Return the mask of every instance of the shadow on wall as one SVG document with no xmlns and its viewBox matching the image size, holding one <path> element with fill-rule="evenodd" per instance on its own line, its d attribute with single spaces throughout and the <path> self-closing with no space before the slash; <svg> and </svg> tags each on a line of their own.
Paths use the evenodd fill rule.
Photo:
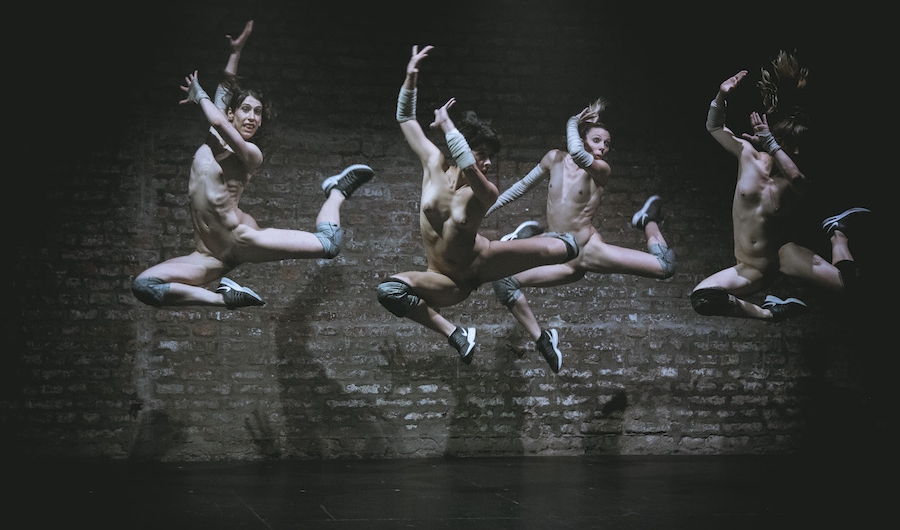
<svg viewBox="0 0 900 530">
<path fill-rule="evenodd" d="M 486 328 L 482 331 L 475 363 L 482 365 L 458 370 L 457 380 L 453 387 L 456 405 L 455 412 L 449 422 L 450 435 L 444 456 L 590 454 L 618 454 L 624 430 L 624 414 L 628 401 L 625 391 L 615 391 L 611 394 L 598 393 L 596 384 L 585 384 L 584 374 L 579 371 L 552 374 L 530 339 L 519 325 L 501 325 L 499 333 L 496 329 L 491 340 Z"/>
<path fill-rule="evenodd" d="M 187 441 L 184 423 L 173 421 L 167 413 L 159 410 L 150 410 L 142 413 L 139 409 L 131 411 L 140 415 L 140 423 L 130 453 L 131 460 L 146 461 L 157 461 L 162 459 L 174 448 L 184 445 Z"/>
<path fill-rule="evenodd" d="M 327 291 L 312 289 L 303 290 L 293 298 L 289 307 L 278 315 L 276 325 L 277 372 L 284 432 L 280 434 L 263 416 L 256 416 L 246 425 L 262 455 L 274 458 L 302 458 L 369 457 L 390 456 L 394 451 L 390 441 L 398 436 L 385 419 L 383 410 L 377 403 L 382 395 L 382 383 L 371 374 L 381 370 L 370 352 L 352 351 L 352 341 L 321 333 L 322 327 L 330 325 L 322 320 L 323 307 L 339 302 L 325 299 Z M 327 267 L 314 271 L 303 284 L 308 286 L 345 285 L 339 267 Z"/>
</svg>

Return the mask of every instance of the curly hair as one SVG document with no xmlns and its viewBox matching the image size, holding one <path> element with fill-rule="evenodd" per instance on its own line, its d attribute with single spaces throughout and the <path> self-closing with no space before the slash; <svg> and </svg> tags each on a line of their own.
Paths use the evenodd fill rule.
<svg viewBox="0 0 900 530">
<path fill-rule="evenodd" d="M 498 153 L 501 146 L 501 137 L 492 125 L 490 120 L 479 118 L 474 111 L 469 110 L 463 112 L 461 118 L 455 122 L 456 127 L 465 138 L 472 149 L 482 146 L 486 146 L 492 153 Z"/>
</svg>

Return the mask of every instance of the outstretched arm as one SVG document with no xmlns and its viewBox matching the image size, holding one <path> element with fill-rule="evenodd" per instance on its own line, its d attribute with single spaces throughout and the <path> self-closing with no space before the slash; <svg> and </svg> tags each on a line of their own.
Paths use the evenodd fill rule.
<svg viewBox="0 0 900 530">
<path fill-rule="evenodd" d="M 197 70 L 185 77 L 186 85 L 180 87 L 187 95 L 179 104 L 195 103 L 199 105 L 209 123 L 226 143 L 230 146 L 235 153 L 244 163 L 250 173 L 254 171 L 261 165 L 263 157 L 261 152 L 255 144 L 246 141 L 228 119 L 226 115 L 214 104 L 199 83 Z"/>
<path fill-rule="evenodd" d="M 225 74 L 231 76 L 236 76 L 240 57 L 242 49 L 253 29 L 253 21 L 251 20 L 246 23 L 241 34 L 236 39 L 232 38 L 230 34 L 225 36 L 229 41 L 231 49 L 232 50 L 225 68 Z"/>
<path fill-rule="evenodd" d="M 725 120 L 727 101 L 727 96 L 737 87 L 747 74 L 747 70 L 742 70 L 721 83 L 715 98 L 711 101 L 707 115 L 706 128 L 717 142 L 736 157 L 740 156 L 742 149 L 742 145 L 737 139 L 732 131 L 725 126 Z"/>
<path fill-rule="evenodd" d="M 549 163 L 545 168 L 545 162 L 548 158 L 549 152 L 527 175 L 515 183 L 502 193 L 495 202 L 484 215 L 487 217 L 500 208 L 513 201 L 523 196 L 549 175 Z"/>
<path fill-rule="evenodd" d="M 232 38 L 230 34 L 225 36 L 230 42 L 231 51 L 224 70 L 225 78 L 223 82 L 218 85 L 214 97 L 214 104 L 224 113 L 227 105 L 227 101 L 230 97 L 232 87 L 236 81 L 238 66 L 242 49 L 252 31 L 253 25 L 253 20 L 246 22 L 244 29 L 237 39 Z"/>
<path fill-rule="evenodd" d="M 416 86 L 419 69 L 419 62 L 426 57 L 434 47 L 430 45 L 426 46 L 420 51 L 417 44 L 412 49 L 412 53 L 406 69 L 406 76 L 398 96 L 396 118 L 407 141 L 410 146 L 426 167 L 435 163 L 442 154 L 438 148 L 428 139 L 423 129 L 416 119 L 417 88 Z"/>
</svg>

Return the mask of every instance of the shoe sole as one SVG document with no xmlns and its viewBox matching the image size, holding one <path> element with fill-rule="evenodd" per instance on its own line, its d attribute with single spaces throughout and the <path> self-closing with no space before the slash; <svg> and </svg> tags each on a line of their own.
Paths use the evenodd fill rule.
<svg viewBox="0 0 900 530">
<path fill-rule="evenodd" d="M 249 288 L 241 286 L 232 280 L 224 277 L 220 280 L 220 285 L 224 285 L 229 288 L 236 291 L 245 293 L 249 294 L 261 302 L 264 300 L 259 295 Z M 216 290 L 218 293 L 219 289 Z"/>
<path fill-rule="evenodd" d="M 868 209 L 860 207 L 852 208 L 845 211 L 840 214 L 830 217 L 826 218 L 823 222 L 822 227 L 827 229 L 830 225 L 838 223 L 841 220 L 850 215 L 856 213 L 869 213 L 872 211 Z"/>
<path fill-rule="evenodd" d="M 552 329 L 549 331 L 550 339 L 550 344 L 557 358 L 557 368 L 554 370 L 552 365 L 550 369 L 553 369 L 554 373 L 558 373 L 562 366 L 562 355 L 558 347 L 558 332 L 556 329 Z"/>
<path fill-rule="evenodd" d="M 472 352 L 475 346 L 475 340 L 476 330 L 473 326 L 466 329 L 466 336 L 468 344 L 468 347 L 465 353 L 461 356 L 461 360 L 466 364 L 470 364 L 473 356 Z"/>
<path fill-rule="evenodd" d="M 632 225 L 637 227 L 641 225 L 641 217 L 645 215 L 649 209 L 651 204 L 655 201 L 660 200 L 660 196 L 654 195 L 647 199 L 640 210 L 633 215 L 632 220 Z"/>
<path fill-rule="evenodd" d="M 796 298 L 790 297 L 783 300 L 773 295 L 769 295 L 765 297 L 765 301 L 762 307 L 766 308 L 770 308 L 777 305 L 786 305 L 791 303 L 795 303 L 807 308 L 807 304 Z"/>
<path fill-rule="evenodd" d="M 518 238 L 518 234 L 523 230 L 528 227 L 532 226 L 539 227 L 539 223 L 535 221 L 527 221 L 522 223 L 518 226 L 514 232 L 504 235 L 501 239 L 501 241 L 508 241 L 513 240 Z"/>
</svg>

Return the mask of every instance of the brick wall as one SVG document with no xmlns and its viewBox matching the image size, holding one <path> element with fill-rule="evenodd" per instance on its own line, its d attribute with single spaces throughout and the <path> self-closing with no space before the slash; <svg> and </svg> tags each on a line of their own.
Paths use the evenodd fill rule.
<svg viewBox="0 0 900 530">
<path fill-rule="evenodd" d="M 731 264 L 730 209 L 736 167 L 703 130 L 707 105 L 722 80 L 742 67 L 756 73 L 769 54 L 795 38 L 806 46 L 833 95 L 839 88 L 827 45 L 813 35 L 767 29 L 751 42 L 712 46 L 700 35 L 710 21 L 693 13 L 646 13 L 628 7 L 596 12 L 595 2 L 566 2 L 549 10 L 537 2 L 462 3 L 439 16 L 396 2 L 387 21 L 375 21 L 376 10 L 309 12 L 285 0 L 258 8 L 208 1 L 150 14 L 156 30 L 136 32 L 127 25 L 83 29 L 82 58 L 52 73 L 70 82 L 51 85 L 59 114 L 21 177 L 23 189 L 11 200 L 27 213 L 17 219 L 5 325 L 10 346 L 2 354 L 0 408 L 6 454 L 46 457 L 97 457 L 178 460 L 363 457 L 425 457 L 434 455 L 768 453 L 854 447 L 879 435 L 885 375 L 881 329 L 869 304 L 850 306 L 840 298 L 794 282 L 778 281 L 771 292 L 801 297 L 813 307 L 810 315 L 779 325 L 699 316 L 691 309 L 688 294 L 702 277 Z M 461 365 L 443 337 L 388 313 L 375 301 L 374 288 L 390 273 L 426 267 L 416 221 L 422 171 L 394 121 L 396 97 L 412 44 L 437 46 L 421 68 L 418 117 L 427 126 L 435 108 L 451 97 L 495 121 L 505 140 L 499 161 L 503 189 L 525 174 L 549 148 L 564 147 L 564 120 L 601 94 L 613 103 L 607 118 L 614 140 L 613 175 L 595 224 L 606 241 L 644 250 L 643 235 L 628 225 L 631 215 L 651 193 L 665 197 L 664 234 L 678 255 L 679 273 L 665 282 L 624 275 L 591 275 L 570 286 L 525 291 L 542 323 L 559 328 L 565 368 L 554 375 L 488 285 L 442 313 L 458 324 L 477 326 L 479 343 L 472 366 Z M 153 309 L 134 300 L 129 282 L 147 266 L 193 250 L 185 187 L 190 159 L 206 130 L 197 106 L 177 106 L 183 75 L 196 68 L 209 91 L 228 56 L 224 38 L 252 17 L 257 25 L 242 58 L 239 73 L 267 88 L 278 104 L 279 119 L 269 125 L 266 162 L 245 193 L 243 207 L 264 226 L 311 230 L 322 201 L 321 180 L 351 163 L 366 162 L 376 170 L 376 178 L 344 205 L 345 249 L 335 260 L 298 260 L 242 266 L 229 275 L 263 295 L 267 307 L 233 311 L 205 308 Z M 871 186 L 839 186 L 853 160 L 833 156 L 801 234 L 808 245 L 829 258 L 827 242 L 817 227 L 821 218 L 856 201 L 878 201 Z M 496 239 L 526 219 L 542 219 L 546 191 L 539 189 L 486 220 L 482 233 Z M 740 129 L 740 100 L 728 117 Z"/>
</svg>

